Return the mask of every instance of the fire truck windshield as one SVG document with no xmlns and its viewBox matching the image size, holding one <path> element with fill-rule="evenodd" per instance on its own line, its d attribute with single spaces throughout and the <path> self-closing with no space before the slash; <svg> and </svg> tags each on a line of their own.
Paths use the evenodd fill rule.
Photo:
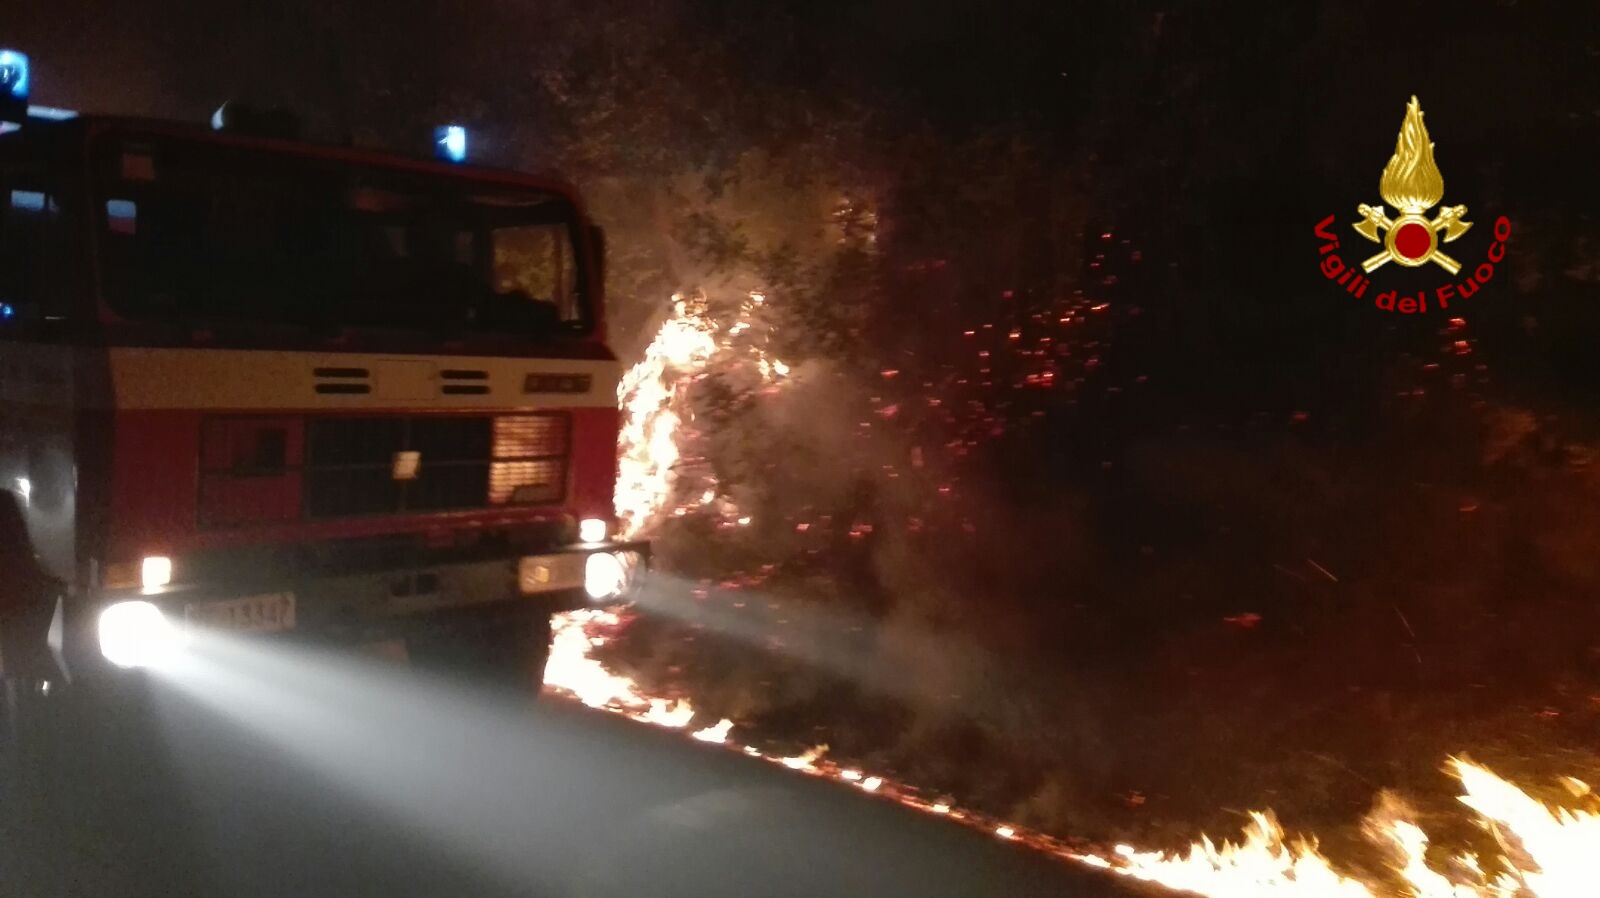
<svg viewBox="0 0 1600 898">
<path fill-rule="evenodd" d="M 371 328 L 534 335 L 586 332 L 590 324 L 584 278 L 573 238 L 578 227 L 572 205 L 559 195 L 466 180 L 195 141 L 115 139 L 97 152 L 101 198 L 98 210 L 108 303 L 124 319 L 201 325 L 302 326 L 325 330 Z"/>
</svg>

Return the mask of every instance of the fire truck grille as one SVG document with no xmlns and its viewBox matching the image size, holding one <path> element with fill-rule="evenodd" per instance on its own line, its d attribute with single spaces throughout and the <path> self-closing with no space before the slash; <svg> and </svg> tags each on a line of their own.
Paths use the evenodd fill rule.
<svg viewBox="0 0 1600 898">
<path fill-rule="evenodd" d="M 565 497 L 568 462 L 568 418 L 563 414 L 540 414 L 493 417 L 438 416 L 317 418 L 307 419 L 304 508 L 310 518 L 442 512 L 515 504 L 552 504 Z"/>
</svg>

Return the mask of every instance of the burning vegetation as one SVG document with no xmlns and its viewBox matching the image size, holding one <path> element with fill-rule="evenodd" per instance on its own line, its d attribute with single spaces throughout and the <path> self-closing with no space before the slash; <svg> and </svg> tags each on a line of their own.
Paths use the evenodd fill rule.
<svg viewBox="0 0 1600 898">
<path fill-rule="evenodd" d="M 648 696 L 632 679 L 612 672 L 591 656 L 624 621 L 613 611 L 583 611 L 568 615 L 560 622 L 546 682 L 590 706 L 623 714 L 639 722 L 687 732 L 694 739 L 723 746 L 809 775 L 834 779 L 925 813 L 938 815 L 1061 858 L 1184 891 L 1216 898 L 1256 895 L 1281 895 L 1299 898 L 1369 898 L 1398 893 L 1424 898 L 1573 898 L 1590 895 L 1596 875 L 1593 847 L 1600 842 L 1600 818 L 1586 782 L 1569 778 L 1563 784 L 1586 809 L 1545 804 L 1483 766 L 1452 757 L 1447 769 L 1460 783 L 1465 817 L 1493 837 L 1497 850 L 1486 856 L 1467 851 L 1447 855 L 1436 867 L 1429 864 L 1429 835 L 1412 820 L 1375 812 L 1365 822 L 1368 837 L 1392 863 L 1387 873 L 1368 877 L 1342 871 L 1308 838 L 1288 838 L 1270 811 L 1251 811 L 1241 839 L 1218 843 L 1205 836 L 1182 852 L 1150 851 L 1119 843 L 1107 851 L 1086 850 L 1082 840 L 1070 841 L 969 809 L 910 785 L 826 758 L 829 746 L 819 745 L 791 757 L 733 739 L 734 722 L 725 718 L 697 730 L 690 727 L 697 717 L 689 701 Z"/>
<path fill-rule="evenodd" d="M 700 201 L 672 242 L 698 263 L 677 269 L 682 282 L 718 285 L 679 293 L 655 319 L 619 398 L 626 415 L 618 516 L 657 542 L 662 576 L 639 617 L 567 620 L 550 680 L 583 700 L 1087 864 L 1203 895 L 1561 896 L 1562 843 L 1593 827 L 1590 797 L 1538 789 L 1562 774 L 1597 780 L 1600 614 L 1587 599 L 1600 583 L 1585 547 L 1600 537 L 1600 519 L 1575 497 L 1600 498 L 1590 417 L 1538 395 L 1515 354 L 1541 348 L 1539 322 L 1447 317 L 1408 335 L 1307 296 L 1286 304 L 1262 287 L 1271 267 L 1220 286 L 1191 274 L 1206 265 L 1145 215 L 1126 228 L 1092 221 L 1069 179 L 1047 176 L 1025 146 L 926 147 L 926 165 L 848 185 L 802 178 L 801 197 L 834 191 L 827 203 L 797 201 L 783 167 L 741 159 L 738 183 Z M 820 225 L 805 241 L 762 231 L 774 211 L 799 208 Z"/>
<path fill-rule="evenodd" d="M 948 196 L 998 151 L 987 145 L 968 158 L 946 147 L 887 188 L 843 190 L 803 271 L 755 241 L 723 259 L 722 287 L 675 296 L 619 395 L 626 417 L 618 516 L 657 541 L 663 575 L 640 617 L 587 615 L 564 622 L 549 682 L 585 701 L 1080 862 L 1196 894 L 1501 898 L 1577 894 L 1598 808 L 1579 782 L 1600 777 L 1592 736 L 1600 729 L 1600 612 L 1587 599 L 1600 584 L 1588 547 L 1600 534 L 1594 460 L 1600 453 L 1588 415 L 1548 401 L 1536 411 L 1514 356 L 1543 333 L 1533 316 L 1513 328 L 1451 316 L 1403 337 L 1333 306 L 1305 307 L 1189 284 L 1171 273 L 1195 264 L 1168 235 L 1086 222 L 1069 190 L 1011 216 L 1010 199 L 972 215 L 1001 224 L 979 244 L 961 245 Z M 1010 198 L 1041 182 L 1020 150 L 977 195 Z M 740 245 L 738 224 L 721 232 L 702 221 L 695 252 Z M 1029 251 L 1053 254 L 1042 275 L 1028 275 Z M 1170 290 L 1209 297 L 1209 310 L 1170 299 Z"/>
<path fill-rule="evenodd" d="M 941 664 L 952 669 L 937 686 L 976 693 L 935 695 L 928 684 L 885 679 L 879 666 L 847 662 L 821 646 L 868 627 L 903 634 L 904 618 L 850 615 L 781 587 L 788 576 L 809 587 L 818 581 L 789 574 L 838 564 L 847 578 L 849 558 L 867 551 L 891 585 L 920 534 L 944 529 L 989 548 L 977 524 L 995 511 L 974 500 L 971 467 L 960 464 L 989 441 L 1003 441 L 1008 425 L 1027 427 L 1091 394 L 1116 398 L 1124 388 L 1095 376 L 1109 345 L 1106 329 L 1091 330 L 1112 305 L 1091 296 L 960 330 L 971 367 L 897 391 L 915 373 L 886 368 L 876 373 L 883 386 L 831 408 L 859 408 L 856 455 L 880 459 L 888 447 L 904 460 L 873 471 L 882 491 L 847 514 L 820 514 L 812 493 L 779 498 L 718 479 L 716 438 L 706 427 L 737 427 L 726 408 L 707 410 L 702 393 L 711 389 L 741 417 L 783 421 L 758 405 L 794 401 L 789 367 L 772 357 L 765 295 L 751 293 L 718 318 L 705 300 L 676 297 L 652 344 L 625 380 L 619 397 L 626 419 L 617 510 L 631 531 L 666 533 L 670 555 L 665 587 L 638 622 L 608 611 L 580 612 L 561 620 L 546 682 L 580 701 L 882 797 L 1078 863 L 1206 896 L 1281 895 L 1344 898 L 1409 894 L 1418 898 L 1522 898 L 1588 895 L 1598 875 L 1590 855 L 1600 844 L 1600 809 L 1582 780 L 1566 778 L 1561 800 L 1537 799 L 1487 766 L 1452 756 L 1438 781 L 1454 784 L 1454 801 L 1415 811 L 1386 790 L 1371 809 L 1333 827 L 1338 850 L 1325 853 L 1313 836 L 1288 834 L 1271 811 L 1249 811 L 1240 837 L 1219 841 L 1203 836 L 1183 850 L 1152 850 L 1117 841 L 1116 832 L 1142 829 L 1118 818 L 1083 813 L 1049 776 L 1023 801 L 994 783 L 1020 779 L 1014 771 L 951 776 L 939 754 L 964 767 L 998 755 L 995 744 L 1037 742 L 1058 736 L 1012 733 L 1016 711 L 994 713 L 995 695 L 972 682 L 994 671 L 994 660 L 947 631 L 895 648 L 882 634 L 874 650 L 904 661 L 938 640 L 938 658 L 912 661 L 919 677 Z M 1473 389 L 1486 383 L 1463 320 L 1445 326 L 1440 361 L 1417 361 L 1409 374 L 1467 394 L 1488 423 L 1482 450 L 1493 463 L 1526 451 L 1533 423 L 1513 412 L 1489 412 Z M 818 707 L 782 681 L 814 676 L 854 682 L 851 689 L 817 688 L 860 707 L 909 706 L 917 711 L 887 716 L 907 725 L 909 734 L 835 732 L 837 748 L 796 739 L 795 712 Z M 1197 793 L 1221 796 L 1217 782 L 1243 783 L 1226 754 L 1257 758 L 1275 747 L 1238 736 L 1218 740 L 1201 726 L 1191 733 L 1221 755 L 1197 761 L 1219 769 Z M 1345 581 L 1323 560 L 1305 557 L 1269 566 L 1301 595 L 1338 590 Z M 679 582 L 683 573 L 758 558 L 745 534 L 784 531 L 789 554 L 746 570 Z M 712 685 L 707 714 L 685 697 L 719 674 L 759 678 L 783 712 Z M 1244 642 L 1273 617 L 1237 606 L 1217 618 L 1220 651 L 1253 651 Z M 904 445 L 925 426 L 883 436 L 910 407 L 926 410 L 953 435 L 935 446 Z M 1398 601 L 1389 610 L 1417 674 L 1439 661 Z M 1292 796 L 1297 817 L 1317 822 L 1305 802 L 1348 803 L 1348 790 L 1304 779 L 1319 795 Z M 1380 724 L 1399 729 L 1395 717 L 1423 718 L 1382 687 L 1376 687 Z M 1018 416 L 1029 390 L 1056 390 L 1058 376 L 1074 399 Z M 694 663 L 696 652 L 727 660 L 717 641 L 742 641 L 743 662 L 717 671 Z M 852 714 L 835 707 L 820 712 L 822 730 L 851 729 Z M 982 735 L 931 749 L 930 735 L 975 729 Z M 1190 749 L 1169 746 L 1145 756 L 1196 762 Z M 1428 396 L 1421 384 L 1394 393 L 1402 409 Z M 1468 519 L 1480 513 L 1481 499 L 1462 499 L 1450 513 Z M 1118 799 L 1129 810 L 1145 809 L 1151 798 L 1134 789 Z M 993 397 L 998 382 L 1013 393 L 994 408 L 972 395 Z M 1143 830 L 1168 843 L 1178 829 L 1170 822 Z M 907 746 L 934 754 L 933 763 L 905 763 Z M 1470 721 L 1453 751 L 1478 749 Z M 754 627 L 732 624 L 758 605 L 767 609 Z M 1090 724 L 1087 716 L 1036 725 L 1070 729 Z M 812 416 L 806 426 L 836 433 L 850 431 Z M 1193 462 L 1226 472 L 1226 453 Z M 1163 794 L 1163 814 L 1182 815 L 1182 804 Z M 1120 265 L 1139 264 L 1138 250 L 1124 247 Z M 1296 411 L 1284 425 L 1304 427 L 1310 415 Z M 1343 745 L 1318 761 L 1338 768 Z M 727 491 L 743 487 L 753 501 L 737 503 Z M 1547 722 L 1565 713 L 1549 706 L 1538 713 Z M 885 542 L 885 526 L 911 544 Z M 1109 252 L 1092 256 L 1091 271 L 1105 265 Z M 963 782 L 977 787 L 969 799 L 958 790 Z M 1370 792 L 1375 784 L 1346 767 Z M 652 610 L 675 620 L 652 622 Z"/>
</svg>

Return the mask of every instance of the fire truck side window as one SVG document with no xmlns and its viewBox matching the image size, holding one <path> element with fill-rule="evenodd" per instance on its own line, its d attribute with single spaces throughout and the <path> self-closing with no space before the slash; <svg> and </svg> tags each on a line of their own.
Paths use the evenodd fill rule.
<svg viewBox="0 0 1600 898">
<path fill-rule="evenodd" d="M 577 316 L 576 299 L 576 265 L 572 255 L 572 243 L 565 224 L 536 224 L 495 229 L 492 233 L 495 290 L 502 293 L 521 292 L 530 301 L 549 304 L 561 320 L 572 320 Z"/>
<path fill-rule="evenodd" d="M 58 269 L 65 238 L 63 203 L 52 179 L 36 168 L 0 161 L 0 326 L 12 321 L 23 321 L 60 316 L 63 285 L 50 283 L 48 275 Z"/>
</svg>

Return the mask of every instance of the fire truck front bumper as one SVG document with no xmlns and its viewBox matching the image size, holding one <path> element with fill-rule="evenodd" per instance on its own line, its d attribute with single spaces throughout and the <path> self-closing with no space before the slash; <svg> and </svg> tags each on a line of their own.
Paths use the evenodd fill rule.
<svg viewBox="0 0 1600 898">
<path fill-rule="evenodd" d="M 119 668 L 157 666 L 204 632 L 261 634 L 270 638 L 298 637 L 318 641 L 362 643 L 402 636 L 431 617 L 479 613 L 549 614 L 581 608 L 630 602 L 636 595 L 649 565 L 649 543 L 608 541 L 576 544 L 540 554 L 380 570 L 272 579 L 239 578 L 239 583 L 178 582 L 158 589 L 107 591 L 98 595 L 84 621 L 100 656 Z"/>
</svg>

